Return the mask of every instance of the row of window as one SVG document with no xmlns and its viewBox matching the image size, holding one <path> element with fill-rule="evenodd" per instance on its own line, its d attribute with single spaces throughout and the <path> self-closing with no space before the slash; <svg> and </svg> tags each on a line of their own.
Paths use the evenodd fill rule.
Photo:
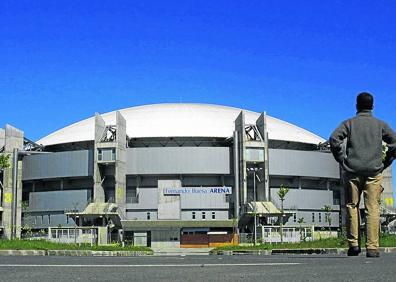
<svg viewBox="0 0 396 282">
<path fill-rule="evenodd" d="M 198 212 L 192 212 L 192 219 L 198 219 L 197 216 L 198 216 Z M 207 215 L 205 211 L 202 211 L 201 214 L 201 219 L 206 219 L 206 215 Z M 212 211 L 214 212 L 211 212 L 211 219 L 216 219 L 216 212 Z"/>
<path fill-rule="evenodd" d="M 323 222 L 322 221 L 322 212 L 321 214 L 319 211 L 318 216 L 317 218 L 319 223 Z M 312 214 L 311 222 L 315 222 L 316 218 L 314 211 Z M 297 215 L 295 212 L 293 215 L 293 222 L 295 222 L 296 224 L 297 220 Z"/>
<path fill-rule="evenodd" d="M 210 213 L 208 212 L 202 211 L 200 214 L 200 219 L 207 219 L 207 213 Z M 152 214 L 151 212 L 147 212 L 146 214 L 146 218 L 147 220 L 151 220 L 152 218 Z M 194 212 L 196 211 L 192 212 L 192 219 L 198 219 L 198 212 Z M 211 219 L 216 219 L 216 212 L 213 211 L 209 214 L 211 215 Z"/>
</svg>

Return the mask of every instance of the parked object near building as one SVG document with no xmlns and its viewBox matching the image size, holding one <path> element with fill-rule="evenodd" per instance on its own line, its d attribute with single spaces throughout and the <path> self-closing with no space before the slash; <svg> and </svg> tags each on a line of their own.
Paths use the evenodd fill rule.
<svg viewBox="0 0 396 282">
<path fill-rule="evenodd" d="M 1 216 L 3 235 L 8 238 L 20 236 L 21 220 L 26 213 L 17 204 L 21 202 L 28 203 L 29 222 L 32 232 L 51 228 L 51 238 L 71 240 L 88 228 L 102 233 L 91 238 L 103 238 L 105 233 L 107 242 L 122 241 L 131 244 L 158 247 L 194 247 L 236 243 L 237 233 L 254 233 L 255 225 L 260 231 L 262 226 L 277 228 L 280 215 L 280 203 L 276 195 L 282 184 L 290 189 L 284 202 L 284 227 L 288 230 L 299 230 L 300 226 L 296 219 L 304 218 L 304 228 L 317 228 L 328 227 L 322 208 L 327 205 L 331 206 L 331 229 L 335 230 L 340 227 L 342 216 L 340 204 L 343 199 L 338 166 L 325 146 L 325 140 L 301 128 L 266 115 L 240 109 L 214 105 L 194 104 L 157 104 L 130 108 L 100 115 L 76 123 L 55 132 L 35 142 L 24 139 L 22 131 L 6 126 L 5 130 L 0 129 L 0 147 L 5 149 L 1 152 L 13 153 L 16 148 L 17 173 L 12 165 L 4 171 L 3 179 Z M 393 197 L 391 186 L 386 188 L 386 198 Z"/>
</svg>

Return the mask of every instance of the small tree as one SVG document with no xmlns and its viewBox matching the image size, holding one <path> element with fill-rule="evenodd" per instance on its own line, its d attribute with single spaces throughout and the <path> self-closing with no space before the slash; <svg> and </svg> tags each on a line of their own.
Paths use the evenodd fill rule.
<svg viewBox="0 0 396 282">
<path fill-rule="evenodd" d="M 333 210 L 331 206 L 329 205 L 325 205 L 322 209 L 325 213 L 325 222 L 328 223 L 328 227 L 329 235 L 330 237 L 331 231 L 331 227 L 332 219 L 331 214 Z"/>
<path fill-rule="evenodd" d="M 289 188 L 288 188 L 283 185 L 281 185 L 279 190 L 277 193 L 279 198 L 281 202 L 281 213 L 280 228 L 281 242 L 283 242 L 283 229 L 284 211 L 284 206 L 283 208 L 284 201 L 286 196 L 289 191 Z"/>
<path fill-rule="evenodd" d="M 305 241 L 305 238 L 302 226 L 305 223 L 304 218 L 305 217 L 298 218 L 298 221 L 297 221 L 299 225 L 300 237 L 300 241 Z"/>
<path fill-rule="evenodd" d="M 25 236 L 27 237 L 31 237 L 33 234 L 32 230 L 33 224 L 33 219 L 30 212 L 29 204 L 27 201 L 23 201 L 21 204 L 21 206 L 23 214 L 23 223 L 22 230 L 25 231 Z"/>
<path fill-rule="evenodd" d="M 382 161 L 384 161 L 385 160 L 388 149 L 389 148 L 385 145 L 382 145 Z"/>
<path fill-rule="evenodd" d="M 2 177 L 4 169 L 10 167 L 10 161 L 9 163 L 10 155 L 8 154 L 0 154 L 0 188 L 3 188 Z"/>
<path fill-rule="evenodd" d="M 237 234 L 238 223 L 238 219 L 235 217 L 232 218 L 233 234 Z"/>
<path fill-rule="evenodd" d="M 8 154 L 1 154 L 0 157 L 0 171 L 2 171 L 4 169 L 9 167 L 10 165 L 9 161 L 10 157 L 10 155 Z"/>
</svg>

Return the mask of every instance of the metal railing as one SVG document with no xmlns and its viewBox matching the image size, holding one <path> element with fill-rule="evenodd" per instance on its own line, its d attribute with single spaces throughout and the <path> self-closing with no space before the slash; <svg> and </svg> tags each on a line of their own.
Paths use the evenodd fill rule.
<svg viewBox="0 0 396 282">
<path fill-rule="evenodd" d="M 313 237 L 312 228 L 310 227 L 303 227 L 301 228 L 283 228 L 283 242 L 294 243 L 305 241 L 312 241 Z M 279 227 L 271 227 L 259 226 L 257 234 L 257 242 L 262 243 L 281 243 L 281 235 Z M 240 243 L 247 244 L 254 244 L 254 233 L 240 233 Z"/>
<path fill-rule="evenodd" d="M 63 243 L 81 243 L 96 244 L 97 240 L 97 230 L 94 228 L 87 228 L 75 227 L 73 228 L 49 228 L 48 232 L 48 236 L 47 238 L 49 241 Z"/>
<path fill-rule="evenodd" d="M 313 240 L 312 228 L 303 227 L 301 228 L 283 228 L 283 242 L 297 243 L 303 241 L 309 241 Z M 271 243 L 281 243 L 281 232 L 280 228 L 276 227 L 266 227 L 262 226 L 259 230 L 260 237 L 262 242 Z"/>
</svg>

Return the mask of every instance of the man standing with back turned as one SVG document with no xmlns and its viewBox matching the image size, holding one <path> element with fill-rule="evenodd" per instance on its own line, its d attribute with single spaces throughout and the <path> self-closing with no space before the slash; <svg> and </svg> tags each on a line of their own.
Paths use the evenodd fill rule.
<svg viewBox="0 0 396 282">
<path fill-rule="evenodd" d="M 366 221 L 366 241 L 367 257 L 379 257 L 379 237 L 380 197 L 382 190 L 382 171 L 391 165 L 396 156 L 396 134 L 386 123 L 373 117 L 372 113 L 374 100 L 371 94 L 364 92 L 358 95 L 356 104 L 357 112 L 356 116 L 343 122 L 332 134 L 330 138 L 330 144 L 332 153 L 343 169 L 343 176 L 346 192 L 347 224 L 348 241 L 349 245 L 348 256 L 356 256 L 360 253 L 359 238 L 359 204 L 361 193 L 363 193 L 364 197 Z M 382 151 L 384 141 L 387 145 L 388 149 L 384 159 Z"/>
</svg>

